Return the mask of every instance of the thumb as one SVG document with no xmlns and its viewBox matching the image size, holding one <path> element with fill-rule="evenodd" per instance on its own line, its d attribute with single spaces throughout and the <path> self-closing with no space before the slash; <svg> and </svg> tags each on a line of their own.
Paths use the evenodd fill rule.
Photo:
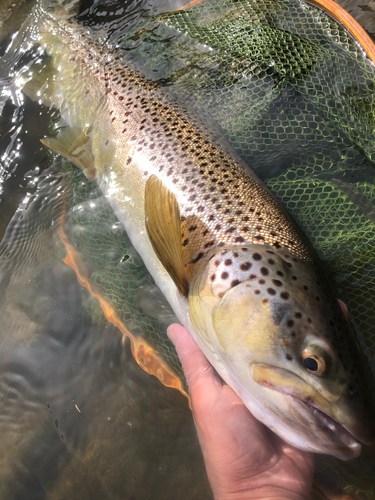
<svg viewBox="0 0 375 500">
<path fill-rule="evenodd" d="M 186 329 L 182 325 L 174 324 L 168 327 L 167 332 L 169 338 L 175 347 L 188 383 L 189 389 L 192 391 L 195 384 L 205 383 L 206 384 L 212 383 L 212 379 L 216 379 L 213 368 Z"/>
</svg>

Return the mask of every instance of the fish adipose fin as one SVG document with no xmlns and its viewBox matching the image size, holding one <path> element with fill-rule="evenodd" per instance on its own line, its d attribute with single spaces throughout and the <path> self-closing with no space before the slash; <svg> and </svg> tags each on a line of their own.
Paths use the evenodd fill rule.
<svg viewBox="0 0 375 500">
<path fill-rule="evenodd" d="M 175 195 L 154 175 L 148 179 L 145 189 L 145 208 L 146 226 L 147 232 L 155 252 L 157 256 L 173 280 L 182 295 L 188 296 L 188 282 L 187 282 L 182 248 L 181 229 L 181 220 L 179 207 Z"/>
<path fill-rule="evenodd" d="M 71 162 L 76 166 L 81 169 L 89 180 L 96 177 L 96 171 L 94 165 L 94 160 L 89 143 L 89 136 L 86 131 L 82 132 L 79 128 L 72 127 L 61 130 L 55 138 L 45 138 L 41 140 L 43 144 L 54 152 L 60 154 Z"/>
</svg>

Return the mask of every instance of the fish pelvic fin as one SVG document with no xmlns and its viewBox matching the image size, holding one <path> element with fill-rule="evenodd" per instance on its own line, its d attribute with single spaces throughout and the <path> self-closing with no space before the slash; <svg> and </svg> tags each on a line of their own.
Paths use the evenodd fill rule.
<svg viewBox="0 0 375 500">
<path fill-rule="evenodd" d="M 175 196 L 161 181 L 157 176 L 153 175 L 148 179 L 145 189 L 145 206 L 146 228 L 149 237 L 155 252 L 157 256 L 173 280 L 179 291 L 184 296 L 188 296 L 189 287 L 186 275 L 181 235 L 181 219 L 179 207 Z"/>
<path fill-rule="evenodd" d="M 61 155 L 83 171 L 86 176 L 89 180 L 96 177 L 96 170 L 94 166 L 94 158 L 91 151 L 89 136 L 88 132 L 84 131 L 82 132 L 79 128 L 73 127 L 62 129 L 55 138 L 45 138 L 41 140 L 42 144 L 54 152 Z"/>
</svg>

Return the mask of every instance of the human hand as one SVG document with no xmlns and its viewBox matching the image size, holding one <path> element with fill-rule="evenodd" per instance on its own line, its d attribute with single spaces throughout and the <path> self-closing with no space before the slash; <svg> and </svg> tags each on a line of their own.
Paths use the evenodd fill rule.
<svg viewBox="0 0 375 500">
<path fill-rule="evenodd" d="M 264 500 L 268 499 L 287 500 L 309 499 L 314 469 L 313 455 L 299 450 L 289 445 L 254 418 L 233 390 L 216 376 L 212 367 L 184 327 L 176 324 L 169 327 L 168 335 L 175 346 L 186 377 L 191 398 L 193 414 L 209 480 L 216 500 Z"/>
</svg>

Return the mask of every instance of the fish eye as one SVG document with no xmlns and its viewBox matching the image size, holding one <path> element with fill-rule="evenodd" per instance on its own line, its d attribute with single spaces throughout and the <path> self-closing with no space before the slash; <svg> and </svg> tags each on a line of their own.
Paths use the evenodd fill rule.
<svg viewBox="0 0 375 500">
<path fill-rule="evenodd" d="M 303 363 L 306 369 L 313 374 L 319 376 L 325 372 L 326 368 L 326 364 L 324 358 L 320 355 L 318 353 L 314 352 L 310 349 L 305 349 L 302 353 L 302 357 Z"/>
</svg>

